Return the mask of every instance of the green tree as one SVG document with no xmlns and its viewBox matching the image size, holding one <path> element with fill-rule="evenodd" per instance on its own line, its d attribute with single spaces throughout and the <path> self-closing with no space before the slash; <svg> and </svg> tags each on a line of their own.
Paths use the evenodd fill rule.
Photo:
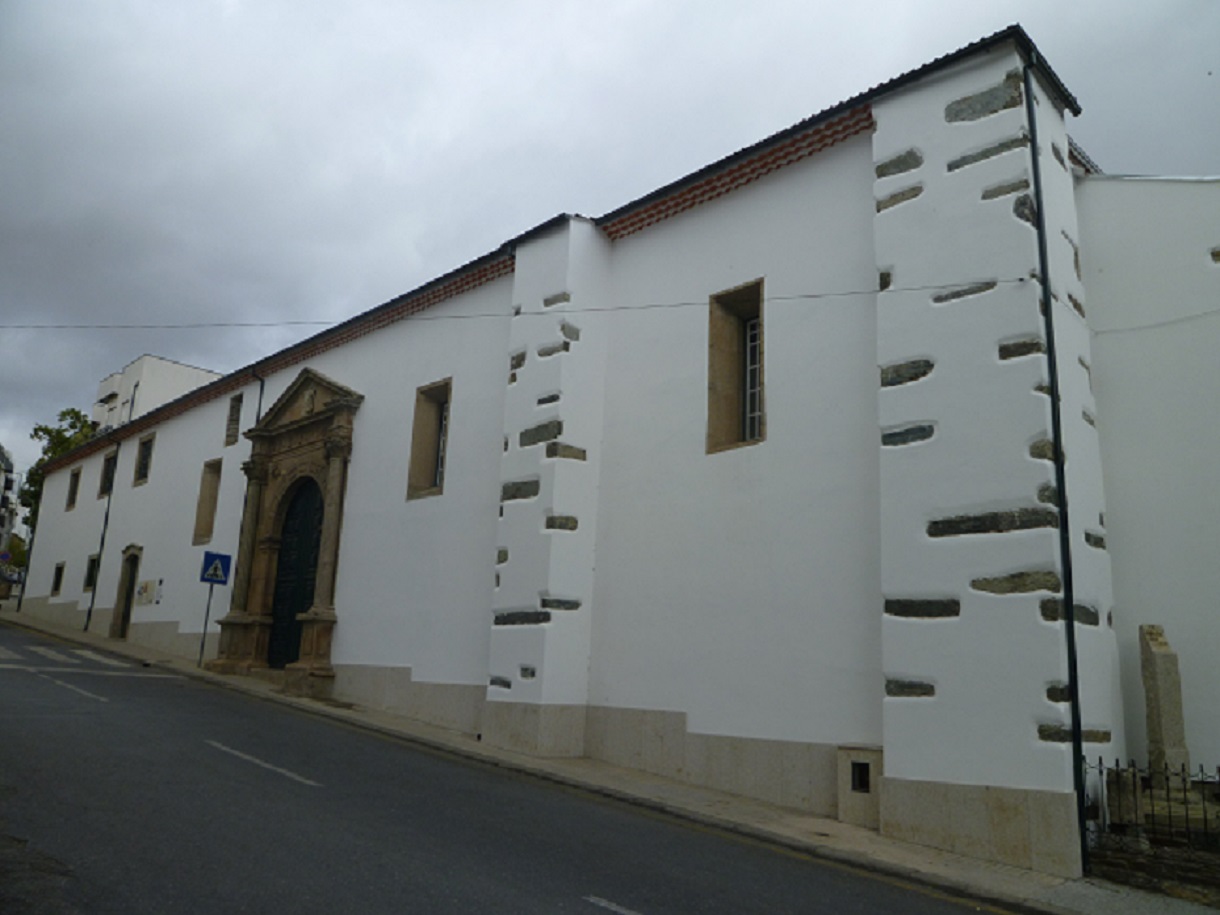
<svg viewBox="0 0 1220 915">
<path fill-rule="evenodd" d="M 26 474 L 25 481 L 18 494 L 19 503 L 26 509 L 25 522 L 32 537 L 35 529 L 47 463 L 71 451 L 90 440 L 95 430 L 95 425 L 80 409 L 66 408 L 58 413 L 58 425 L 39 424 L 35 426 L 30 437 L 42 443 L 42 454 Z"/>
</svg>

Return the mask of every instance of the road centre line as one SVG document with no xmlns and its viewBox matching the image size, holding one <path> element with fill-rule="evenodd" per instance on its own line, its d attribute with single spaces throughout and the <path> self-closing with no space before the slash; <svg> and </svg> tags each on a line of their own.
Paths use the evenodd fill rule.
<svg viewBox="0 0 1220 915">
<path fill-rule="evenodd" d="M 38 676 L 42 677 L 56 684 L 85 696 L 103 702 L 109 702 L 108 698 L 87 691 L 70 684 L 57 679 L 45 673 L 40 672 L 36 672 Z"/>
<path fill-rule="evenodd" d="M 180 678 L 182 675 L 171 673 L 156 673 L 137 670 L 101 670 L 82 668 L 44 667 L 31 666 L 27 664 L 8 664 L 0 663 L 0 671 L 9 670 L 14 670 L 38 674 L 70 674 L 74 676 L 90 676 L 144 678 Z"/>
<path fill-rule="evenodd" d="M 232 748 L 213 740 L 208 740 L 205 742 L 217 749 L 264 768 L 306 785 L 317 787 L 323 787 L 320 783 L 311 780 L 289 770 L 273 765 L 255 757 Z"/>
<path fill-rule="evenodd" d="M 592 904 L 608 910 L 619 915 L 642 915 L 642 913 L 623 907 L 603 898 L 594 896 L 587 896 L 582 899 Z"/>
</svg>

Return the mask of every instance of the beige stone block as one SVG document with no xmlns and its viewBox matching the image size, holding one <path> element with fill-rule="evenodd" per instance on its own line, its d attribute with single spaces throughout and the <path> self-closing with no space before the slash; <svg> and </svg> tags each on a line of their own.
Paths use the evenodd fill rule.
<svg viewBox="0 0 1220 915">
<path fill-rule="evenodd" d="M 541 705 L 505 702 L 487 702 L 483 709 L 481 733 L 484 741 L 492 745 L 536 756 L 551 757 L 578 757 L 584 755 L 585 707 L 572 705 Z"/>
<path fill-rule="evenodd" d="M 986 790 L 985 786 L 969 785 L 946 785 L 946 795 L 948 799 L 946 829 L 950 836 L 950 849 L 956 853 L 987 860 L 995 860 L 987 805 Z"/>
<path fill-rule="evenodd" d="M 338 700 L 353 703 L 372 709 L 386 709 L 386 684 L 389 673 L 388 668 L 368 665 L 339 665 L 335 667 L 336 676 L 334 686 L 333 697 Z"/>
<path fill-rule="evenodd" d="M 641 767 L 646 771 L 672 778 L 677 777 L 684 767 L 684 749 L 686 733 L 686 714 L 666 711 L 648 711 L 643 713 L 641 733 Z"/>
<path fill-rule="evenodd" d="M 882 751 L 880 747 L 839 747 L 836 751 L 836 809 L 834 815 L 843 822 L 872 829 L 878 829 L 880 824 L 880 785 L 883 774 Z M 867 764 L 869 768 L 869 788 L 867 792 L 853 790 L 853 763 Z"/>
<path fill-rule="evenodd" d="M 986 790 L 986 812 L 991 840 L 991 858 L 1005 864 L 1028 869 L 1032 868 L 1029 819 L 1029 791 L 1018 789 L 989 786 Z"/>
<path fill-rule="evenodd" d="M 1028 791 L 1031 856 L 1032 870 L 1072 879 L 1079 878 L 1082 874 L 1075 795 L 1070 792 Z"/>
<path fill-rule="evenodd" d="M 883 776 L 881 780 L 880 819 L 882 834 L 901 840 L 948 850 L 954 845 L 946 813 L 948 806 L 948 786 L 944 783 L 894 778 Z"/>
<path fill-rule="evenodd" d="M 767 740 L 735 738 L 724 738 L 737 742 L 740 747 L 738 756 L 740 771 L 735 774 L 734 781 L 741 786 L 737 793 L 782 805 L 785 793 L 782 759 L 786 747 L 784 742 Z"/>
</svg>

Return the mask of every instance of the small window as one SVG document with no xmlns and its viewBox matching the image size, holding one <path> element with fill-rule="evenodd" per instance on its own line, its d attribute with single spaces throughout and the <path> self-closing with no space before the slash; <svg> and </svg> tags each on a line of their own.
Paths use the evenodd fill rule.
<svg viewBox="0 0 1220 915">
<path fill-rule="evenodd" d="M 219 458 L 205 463 L 203 467 L 197 503 L 193 539 L 193 544 L 197 545 L 211 542 L 220 487 L 222 462 Z"/>
<path fill-rule="evenodd" d="M 81 474 L 81 469 L 77 468 L 72 470 L 70 475 L 65 510 L 70 511 L 74 508 L 78 497 Z"/>
<path fill-rule="evenodd" d="M 148 436 L 139 440 L 133 479 L 133 485 L 141 485 L 147 481 L 150 473 L 154 442 L 154 436 Z"/>
<path fill-rule="evenodd" d="M 60 594 L 62 586 L 65 569 L 65 562 L 56 563 L 54 570 L 51 591 L 52 596 Z"/>
<path fill-rule="evenodd" d="M 100 558 L 97 553 L 88 557 L 83 584 L 83 591 L 88 592 L 93 591 L 95 587 L 99 568 L 99 562 Z"/>
<path fill-rule="evenodd" d="M 230 398 L 224 444 L 228 446 L 235 444 L 238 440 L 240 435 L 241 415 L 243 400 L 243 395 L 239 393 Z"/>
<path fill-rule="evenodd" d="M 104 457 L 101 472 L 98 493 L 98 498 L 102 498 L 108 496 L 112 492 L 117 467 L 118 453 L 116 451 L 108 454 Z"/>
<path fill-rule="evenodd" d="M 708 404 L 707 449 L 710 453 L 739 445 L 762 441 L 765 437 L 764 381 L 763 283 L 759 280 L 712 296 L 710 303 L 708 356 Z"/>
<path fill-rule="evenodd" d="M 858 793 L 871 793 L 870 763 L 862 761 L 851 761 L 851 791 Z"/>
<path fill-rule="evenodd" d="M 443 493 L 446 464 L 447 439 L 451 391 L 451 378 L 419 388 L 416 395 L 409 469 L 407 498 L 411 499 Z"/>
</svg>

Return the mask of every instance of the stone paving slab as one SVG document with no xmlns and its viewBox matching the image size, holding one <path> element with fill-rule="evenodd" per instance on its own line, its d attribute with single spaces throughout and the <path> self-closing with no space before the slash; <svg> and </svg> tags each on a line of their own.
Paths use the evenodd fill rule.
<svg viewBox="0 0 1220 915">
<path fill-rule="evenodd" d="M 0 601 L 0 622 L 17 625 L 255 696 L 447 753 L 539 777 L 686 819 L 740 836 L 776 844 L 821 860 L 873 872 L 894 880 L 968 896 L 979 901 L 981 910 L 1069 915 L 1215 915 L 1215 909 L 1094 879 L 1069 880 L 891 839 L 870 830 L 591 759 L 541 759 L 482 744 L 475 737 L 416 722 L 378 710 L 283 695 L 274 682 L 254 677 L 219 675 L 198 668 L 195 663 L 152 648 L 58 626 L 15 612 L 16 600 Z"/>
</svg>

